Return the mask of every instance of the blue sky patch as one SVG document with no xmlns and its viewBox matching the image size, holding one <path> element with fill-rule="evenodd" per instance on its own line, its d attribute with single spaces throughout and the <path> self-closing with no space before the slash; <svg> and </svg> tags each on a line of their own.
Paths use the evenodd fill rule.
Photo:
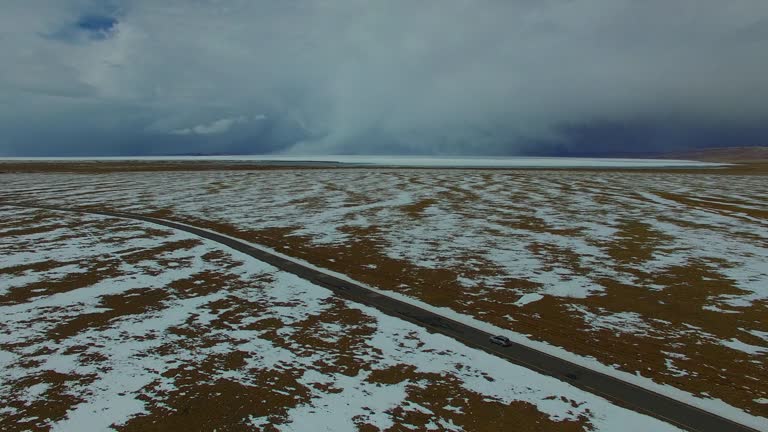
<svg viewBox="0 0 768 432">
<path fill-rule="evenodd" d="M 81 42 L 89 40 L 95 41 L 108 39 L 115 27 L 119 23 L 118 19 L 112 16 L 103 14 L 89 14 L 82 15 L 76 20 L 69 23 L 57 31 L 42 36 L 48 38 L 66 42 L 75 43 Z"/>
<path fill-rule="evenodd" d="M 80 17 L 76 24 L 77 29 L 86 32 L 91 39 L 106 39 L 109 35 L 110 31 L 115 27 L 118 22 L 116 18 L 105 15 L 87 15 Z"/>
<path fill-rule="evenodd" d="M 83 30 L 92 32 L 101 33 L 110 31 L 117 23 L 117 19 L 113 17 L 101 15 L 87 15 L 82 17 L 76 22 L 77 27 Z"/>
</svg>

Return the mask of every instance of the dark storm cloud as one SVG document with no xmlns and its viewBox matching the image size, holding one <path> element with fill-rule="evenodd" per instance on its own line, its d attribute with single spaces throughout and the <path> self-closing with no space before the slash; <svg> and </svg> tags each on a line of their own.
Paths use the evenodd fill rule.
<svg viewBox="0 0 768 432">
<path fill-rule="evenodd" d="M 291 151 L 305 153 L 432 153 L 507 154 L 519 152 L 616 153 L 696 145 L 746 145 L 765 142 L 768 107 L 768 6 L 764 0 L 644 0 L 420 0 L 300 0 L 288 2 L 232 0 L 161 1 L 7 0 L 0 15 L 0 47 L 4 56 L 0 76 L 0 154 L 162 153 Z"/>
</svg>

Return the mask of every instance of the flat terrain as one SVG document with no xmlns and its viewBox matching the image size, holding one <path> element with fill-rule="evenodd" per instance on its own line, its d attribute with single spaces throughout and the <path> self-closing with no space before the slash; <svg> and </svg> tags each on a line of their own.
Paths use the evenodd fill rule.
<svg viewBox="0 0 768 432">
<path fill-rule="evenodd" d="M 761 147 L 729 147 L 702 149 L 673 153 L 664 154 L 664 158 L 677 159 L 684 159 L 701 161 L 724 162 L 743 163 L 741 164 L 753 165 L 760 163 L 765 164 L 768 160 L 768 147 L 763 146 Z"/>
<path fill-rule="evenodd" d="M 393 167 L 379 166 L 363 167 L 353 164 L 343 164 L 328 162 L 308 162 L 300 164 L 292 162 L 264 162 L 256 160 L 208 160 L 202 159 L 182 160 L 167 160 L 145 159 L 133 161 L 129 160 L 100 160 L 96 161 L 78 160 L 63 161 L 30 159 L 26 160 L 0 159 L 0 173 L 52 173 L 57 172 L 90 173 L 142 172 L 161 171 L 165 172 L 182 171 L 267 171 L 291 169 L 296 170 L 312 170 L 333 168 L 338 170 L 368 168 L 380 169 Z M 708 161 L 704 163 L 720 164 L 720 167 L 684 166 L 677 167 L 649 166 L 625 167 L 608 165 L 600 168 L 586 166 L 576 169 L 581 172 L 599 172 L 686 173 L 698 173 L 705 171 L 709 174 L 734 175 L 766 175 L 768 171 L 768 157 L 747 163 L 742 160 L 723 159 L 716 157 L 702 157 Z M 464 168 L 450 167 L 432 167 L 429 169 L 460 170 L 520 170 L 539 171 L 543 169 L 532 167 L 505 168 L 497 167 L 468 167 Z M 555 167 L 546 168 L 550 171 L 571 171 L 575 168 Z"/>
<path fill-rule="evenodd" d="M 757 417 L 768 417 L 768 391 L 759 383 L 767 381 L 766 360 L 768 352 L 768 196 L 768 179 L 759 164 L 706 170 L 593 171 L 548 170 L 287 169 L 199 170 L 189 166 L 171 171 L 145 165 L 141 170 L 53 164 L 41 169 L 6 168 L 0 200 L 153 214 L 206 227 L 262 244 L 357 280 L 566 350 L 576 356 L 593 358 L 604 365 L 681 390 L 718 408 L 717 400 Z"/>
<path fill-rule="evenodd" d="M 410 324 L 333 296 L 331 292 L 236 252 L 185 233 L 120 219 L 5 207 L 0 210 L 0 287 L 0 401 L 1 430 L 130 430 L 494 430 L 512 424 L 522 431 L 676 430 L 664 423 L 609 404 L 597 397 Z"/>
</svg>

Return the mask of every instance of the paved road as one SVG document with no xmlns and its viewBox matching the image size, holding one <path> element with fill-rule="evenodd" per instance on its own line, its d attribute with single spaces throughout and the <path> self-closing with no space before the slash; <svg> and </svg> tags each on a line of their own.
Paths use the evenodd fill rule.
<svg viewBox="0 0 768 432">
<path fill-rule="evenodd" d="M 376 308 L 384 313 L 410 322 L 455 339 L 467 345 L 484 351 L 543 374 L 557 378 L 583 390 L 605 398 L 617 404 L 665 421 L 687 430 L 701 432 L 756 431 L 751 428 L 615 378 L 519 344 L 503 347 L 488 342 L 491 334 L 399 300 L 394 299 L 358 285 L 251 246 L 241 241 L 209 231 L 170 221 L 141 215 L 102 211 L 81 210 L 46 206 L 0 203 L 2 205 L 100 215 L 147 222 L 187 232 L 219 243 L 328 289 L 347 299 Z"/>
</svg>

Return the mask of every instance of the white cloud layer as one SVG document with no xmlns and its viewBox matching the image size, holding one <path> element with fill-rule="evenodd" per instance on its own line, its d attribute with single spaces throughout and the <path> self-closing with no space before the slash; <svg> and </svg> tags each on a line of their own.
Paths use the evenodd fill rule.
<svg viewBox="0 0 768 432">
<path fill-rule="evenodd" d="M 300 152 L 332 152 L 355 147 L 398 145 L 424 152 L 482 151 L 502 147 L 514 148 L 522 143 L 563 140 L 563 126 L 625 123 L 752 128 L 768 122 L 768 3 L 764 0 L 576 0 L 315 0 L 275 1 L 257 0 L 114 0 L 110 9 L 101 2 L 78 0 L 5 0 L 0 18 L 0 47 L 4 61 L 0 73 L 0 128 L 6 131 L 4 154 L 31 140 L 46 138 L 41 129 L 57 136 L 182 135 L 221 137 L 233 133 L 241 113 L 268 112 L 272 134 Z M 118 21 L 105 40 L 54 37 L 84 14 L 96 12 L 113 14 Z"/>
<path fill-rule="evenodd" d="M 172 134 L 179 135 L 204 135 L 219 134 L 227 132 L 234 126 L 238 124 L 242 124 L 251 121 L 247 116 L 240 116 L 238 117 L 228 118 L 217 120 L 208 124 L 202 124 L 189 128 L 177 129 L 171 132 Z M 253 116 L 253 120 L 261 120 L 267 117 L 262 115 Z"/>
</svg>

